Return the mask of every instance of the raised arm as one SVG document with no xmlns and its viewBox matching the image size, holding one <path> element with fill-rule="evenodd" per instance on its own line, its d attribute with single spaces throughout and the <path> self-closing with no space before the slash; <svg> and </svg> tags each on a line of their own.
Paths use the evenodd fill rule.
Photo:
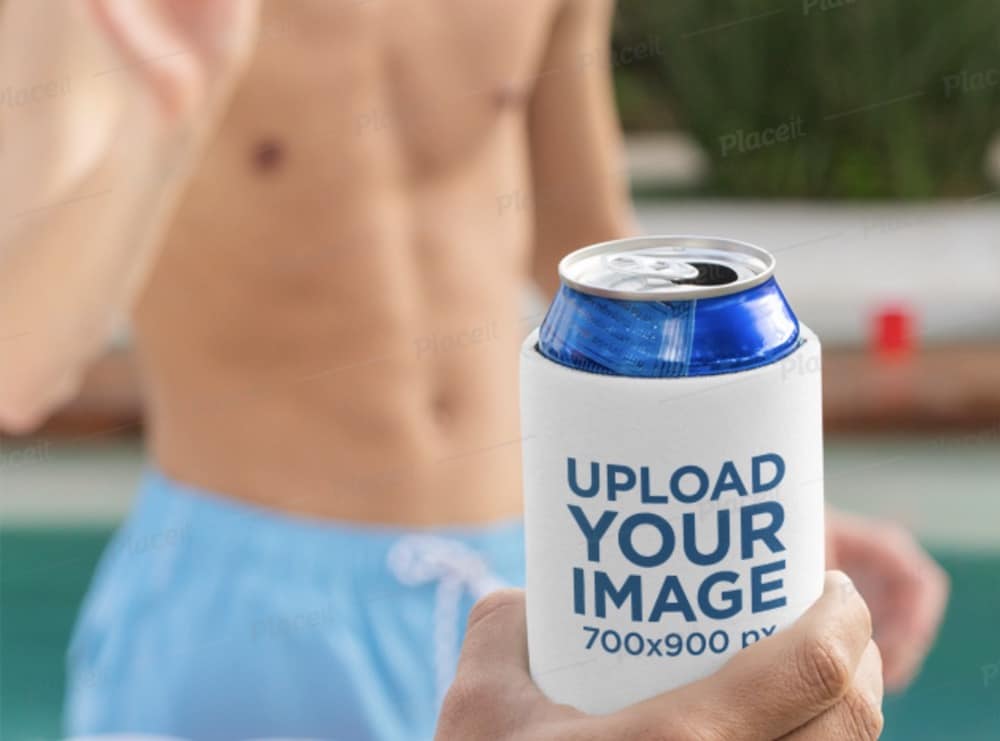
<svg viewBox="0 0 1000 741">
<path fill-rule="evenodd" d="M 159 236 L 202 144 L 250 50 L 257 11 L 253 0 L 90 0 L 44 3 L 33 0 L 6 0 L 0 7 L 0 74 L 9 100 L 0 111 L 0 431 L 19 432 L 31 429 L 57 404 L 71 394 L 88 362 L 100 350 L 115 319 L 127 309 L 155 256 Z"/>
<path fill-rule="evenodd" d="M 557 263 L 566 253 L 586 244 L 628 235 L 634 229 L 629 205 L 620 134 L 611 85 L 610 31 L 614 0 L 566 0 L 555 18 L 549 44 L 532 97 L 529 114 L 535 227 L 534 278 L 548 297 L 558 286 Z"/>
</svg>

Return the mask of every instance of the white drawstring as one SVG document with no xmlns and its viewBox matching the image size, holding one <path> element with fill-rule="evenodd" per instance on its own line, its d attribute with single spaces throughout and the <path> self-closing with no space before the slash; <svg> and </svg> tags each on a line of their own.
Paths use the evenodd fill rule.
<svg viewBox="0 0 1000 741">
<path fill-rule="evenodd" d="M 461 542 L 436 536 L 413 535 L 403 537 L 392 546 L 387 558 L 387 565 L 397 580 L 406 586 L 420 586 L 437 581 L 434 614 L 434 657 L 437 700 L 439 705 L 452 681 L 457 663 L 460 642 L 458 634 L 459 608 L 463 593 L 468 592 L 475 600 L 505 585 L 491 571 L 481 555 Z"/>
</svg>

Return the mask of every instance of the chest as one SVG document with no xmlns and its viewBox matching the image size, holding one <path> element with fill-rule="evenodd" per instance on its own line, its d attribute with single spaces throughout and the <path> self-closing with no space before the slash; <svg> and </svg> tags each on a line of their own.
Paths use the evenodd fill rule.
<svg viewBox="0 0 1000 741">
<path fill-rule="evenodd" d="M 318 164 L 326 154 L 335 154 L 340 162 L 353 155 L 368 156 L 372 150 L 400 149 L 420 166 L 435 167 L 464 156 L 488 140 L 498 127 L 520 118 L 527 105 L 542 62 L 558 0 L 429 0 L 420 3 L 404 0 L 264 0 L 255 58 L 236 98 L 240 119 L 255 127 L 262 122 L 299 131 L 304 139 L 321 139 L 325 144 L 315 152 Z"/>
</svg>

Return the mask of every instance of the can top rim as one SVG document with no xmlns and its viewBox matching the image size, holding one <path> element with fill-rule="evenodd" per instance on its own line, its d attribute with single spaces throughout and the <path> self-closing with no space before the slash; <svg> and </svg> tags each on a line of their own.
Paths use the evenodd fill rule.
<svg viewBox="0 0 1000 741">
<path fill-rule="evenodd" d="M 756 245 L 728 238 L 693 235 L 654 235 L 611 240 L 579 249 L 565 256 L 559 263 L 559 276 L 563 284 L 579 292 L 611 299 L 635 301 L 680 301 L 714 297 L 739 293 L 765 282 L 773 276 L 776 262 L 772 254 Z M 730 264 L 749 268 L 752 274 L 723 285 L 668 285 L 659 289 L 637 291 L 617 289 L 590 283 L 582 273 L 582 263 L 594 258 L 653 248 L 690 249 L 697 257 L 697 251 L 712 251 L 732 258 Z"/>
</svg>

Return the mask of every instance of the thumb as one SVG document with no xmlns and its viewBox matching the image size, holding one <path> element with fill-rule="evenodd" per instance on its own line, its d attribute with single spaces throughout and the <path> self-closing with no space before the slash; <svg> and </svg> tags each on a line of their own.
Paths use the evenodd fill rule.
<svg viewBox="0 0 1000 741">
<path fill-rule="evenodd" d="M 459 673 L 468 668 L 490 667 L 491 671 L 507 670 L 523 674 L 528 672 L 526 621 L 524 591 L 517 589 L 502 589 L 492 593 L 477 602 L 469 616 L 459 664 Z"/>
</svg>

